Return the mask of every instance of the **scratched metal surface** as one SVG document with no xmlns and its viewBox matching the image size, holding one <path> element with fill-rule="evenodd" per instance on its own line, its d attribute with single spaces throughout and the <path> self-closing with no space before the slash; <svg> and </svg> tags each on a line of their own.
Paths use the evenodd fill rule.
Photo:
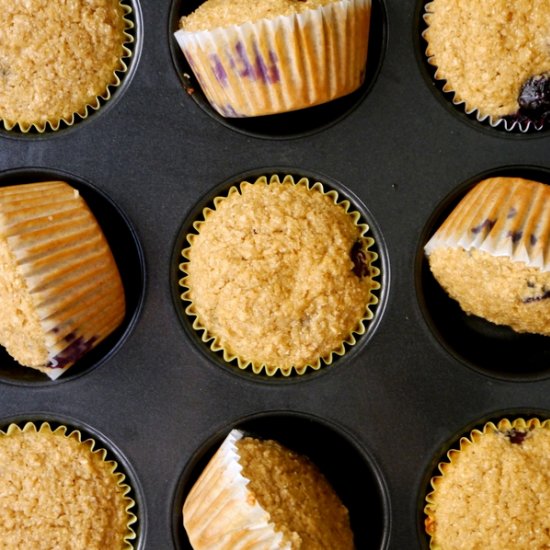
<svg viewBox="0 0 550 550">
<path fill-rule="evenodd" d="M 431 229 L 469 185 L 490 174 L 520 174 L 550 182 L 550 133 L 531 135 L 507 134 L 472 121 L 454 109 L 431 82 L 419 38 L 420 4 L 413 0 L 375 0 L 370 65 L 365 86 L 352 97 L 309 113 L 295 113 L 272 119 L 228 123 L 213 115 L 198 93 L 188 93 L 193 84 L 180 76 L 187 69 L 171 38 L 177 16 L 191 5 L 163 0 L 133 2 L 137 34 L 131 70 L 113 100 L 85 122 L 43 137 L 0 132 L 0 185 L 59 176 L 80 187 L 91 202 L 114 247 L 129 296 L 130 312 L 123 328 L 103 349 L 55 383 L 17 372 L 7 356 L 0 354 L 0 422 L 48 419 L 78 427 L 98 438 L 120 462 L 129 476 L 138 505 L 140 549 L 190 548 L 181 525 L 181 501 L 197 473 L 229 428 L 239 426 L 261 435 L 275 436 L 311 455 L 330 476 L 350 508 L 359 548 L 395 549 L 426 548 L 420 509 L 427 479 L 442 449 L 459 434 L 489 418 L 520 414 L 550 415 L 550 352 L 547 340 L 514 335 L 465 318 L 448 301 L 428 274 L 420 251 Z M 217 188 L 241 174 L 273 171 L 306 174 L 327 182 L 356 201 L 373 230 L 381 256 L 383 292 L 367 339 L 328 369 L 297 379 L 271 381 L 241 374 L 201 347 L 179 313 L 174 301 L 175 259 L 185 225 Z"/>
</svg>

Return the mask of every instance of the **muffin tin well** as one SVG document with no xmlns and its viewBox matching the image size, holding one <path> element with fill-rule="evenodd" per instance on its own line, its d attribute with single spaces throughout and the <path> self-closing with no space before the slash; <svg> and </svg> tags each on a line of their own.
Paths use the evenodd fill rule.
<svg viewBox="0 0 550 550">
<path fill-rule="evenodd" d="M 477 370 L 485 375 L 518 381 L 550 377 L 550 348 L 547 337 L 540 335 L 516 332 L 508 327 L 497 325 L 475 315 L 467 315 L 460 307 L 457 302 L 449 297 L 430 272 L 423 248 L 425 244 L 469 189 L 482 180 L 492 177 L 520 177 L 550 185 L 550 171 L 541 167 L 529 166 L 503 166 L 474 176 L 454 190 L 450 195 L 446 197 L 433 214 L 424 230 L 416 260 L 416 283 L 419 302 L 427 323 L 441 344 L 451 353 L 468 366 Z"/>
<path fill-rule="evenodd" d="M 369 36 L 368 62 L 364 81 L 361 87 L 351 94 L 328 103 L 289 113 L 247 118 L 225 118 L 215 111 L 208 102 L 190 66 L 172 35 L 170 47 L 174 65 L 185 91 L 201 109 L 221 124 L 244 134 L 264 139 L 284 139 L 304 137 L 323 130 L 347 116 L 364 100 L 374 84 L 382 64 L 387 41 L 387 32 L 386 11 L 382 0 L 372 0 L 371 18 Z M 179 27 L 179 20 L 182 16 L 191 14 L 203 1 L 199 0 L 185 2 L 174 0 L 171 7 L 169 30 L 171 36 Z"/>
<path fill-rule="evenodd" d="M 256 380 L 273 382 L 295 380 L 329 370 L 351 358 L 362 349 L 372 337 L 382 317 L 389 288 L 389 262 L 384 240 L 377 223 L 365 205 L 340 183 L 331 178 L 302 170 L 290 170 L 283 167 L 266 167 L 233 176 L 215 187 L 194 206 L 182 224 L 173 249 L 171 265 L 171 287 L 174 306 L 188 338 L 212 361 L 233 373 Z M 268 375 L 264 369 L 257 373 L 248 368 L 240 368 L 237 359 L 227 360 L 222 351 L 213 350 L 210 341 L 205 341 L 205 331 L 194 327 L 196 316 L 186 313 L 189 302 L 183 299 L 184 287 L 180 284 L 184 273 L 180 267 L 184 258 L 181 251 L 189 246 L 187 239 L 189 234 L 196 234 L 195 223 L 204 219 L 203 214 L 204 209 L 213 208 L 213 200 L 217 197 L 226 197 L 230 188 L 239 186 L 242 181 L 254 182 L 259 177 L 266 176 L 268 180 L 275 175 L 282 181 L 287 174 L 296 182 L 305 177 L 312 187 L 317 181 L 322 184 L 324 194 L 335 190 L 338 194 L 338 204 L 346 201 L 350 202 L 349 212 L 360 212 L 359 224 L 367 224 L 368 228 L 364 236 L 373 239 L 374 243 L 368 249 L 377 256 L 372 265 L 379 273 L 372 278 L 380 288 L 373 288 L 373 301 L 367 306 L 373 318 L 366 318 L 363 324 L 366 329 L 364 333 L 353 332 L 354 343 L 344 342 L 345 353 L 341 354 L 337 351 L 331 354 L 329 359 L 322 358 L 320 369 L 309 368 L 300 376 L 293 369 L 290 375 L 283 375 L 279 370 L 274 374 Z"/>
<path fill-rule="evenodd" d="M 17 365 L 0 350 L 0 426 L 27 420 L 66 424 L 97 440 L 119 462 L 136 494 L 139 550 L 190 550 L 182 523 L 182 503 L 192 483 L 226 434 L 236 426 L 261 437 L 273 437 L 311 457 L 334 483 L 351 510 L 358 550 L 428 549 L 422 510 L 430 475 L 448 448 L 472 427 L 502 416 L 542 416 L 550 411 L 550 338 L 514 332 L 463 313 L 432 277 L 422 248 L 466 190 L 485 177 L 513 175 L 550 184 L 550 133 L 509 131 L 479 122 L 454 106 L 433 80 L 422 37 L 424 0 L 374 1 L 366 79 L 361 89 L 345 98 L 303 111 L 249 119 L 224 119 L 212 112 L 173 38 L 179 17 L 197 7 L 199 0 L 128 0 L 132 8 L 134 42 L 122 82 L 98 111 L 72 126 L 39 134 L 0 130 L 0 186 L 58 179 L 77 187 L 97 218 L 114 253 L 126 292 L 128 311 L 122 327 L 56 381 Z M 242 180 L 270 173 L 304 176 L 334 190 L 359 212 L 375 242 L 381 289 L 365 334 L 329 365 L 298 376 L 268 378 L 240 368 L 204 344 L 182 305 L 179 266 L 186 236 L 206 205 Z"/>
<path fill-rule="evenodd" d="M 0 172 L 0 186 L 7 186 L 49 181 L 64 181 L 78 190 L 97 220 L 108 242 L 118 267 L 125 291 L 126 303 L 126 315 L 121 325 L 109 336 L 96 347 L 86 354 L 64 373 L 55 383 L 74 379 L 94 369 L 111 358 L 124 343 L 138 319 L 143 302 L 145 290 L 145 269 L 143 251 L 136 231 L 131 221 L 112 199 L 97 187 L 77 176 L 62 171 L 45 168 L 22 168 Z M 54 383 L 44 374 L 34 369 L 23 367 L 8 355 L 4 348 L 0 347 L 0 381 L 26 385 L 48 385 Z"/>
<path fill-rule="evenodd" d="M 238 429 L 247 435 L 261 439 L 272 439 L 292 450 L 308 457 L 318 466 L 348 509 L 356 546 L 366 550 L 382 548 L 388 536 L 389 514 L 389 504 L 387 490 L 381 471 L 368 452 L 360 447 L 355 439 L 343 429 L 321 418 L 288 411 L 272 411 L 242 418 L 205 440 L 187 465 L 175 489 L 173 500 L 173 517 L 172 522 L 174 539 L 177 550 L 192 550 L 183 526 L 182 507 L 188 493 L 202 471 L 231 429 Z"/>
</svg>

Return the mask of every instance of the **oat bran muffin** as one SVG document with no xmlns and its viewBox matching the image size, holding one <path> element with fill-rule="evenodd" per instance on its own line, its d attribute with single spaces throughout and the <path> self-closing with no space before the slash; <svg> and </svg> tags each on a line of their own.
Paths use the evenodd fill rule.
<svg viewBox="0 0 550 550">
<path fill-rule="evenodd" d="M 118 550 L 134 548 L 131 542 L 136 536 L 131 526 L 137 520 L 131 509 L 135 502 L 127 495 L 131 488 L 124 483 L 124 474 L 116 472 L 117 464 L 106 459 L 106 451 L 95 448 L 95 443 L 91 440 L 82 441 L 79 431 L 68 432 L 64 426 L 54 429 L 46 422 L 37 427 L 34 423 L 26 423 L 23 428 L 13 424 L 0 433 L 0 522 L 2 529 L 0 548 L 7 550 L 19 550 L 23 548 L 32 548 L 36 550 L 73 550 L 77 549 L 96 550 Z"/>
<path fill-rule="evenodd" d="M 496 324 L 509 326 L 515 331 L 550 335 L 550 186 L 523 178 L 497 177 L 483 180 L 472 189 L 455 208 L 424 247 L 432 274 L 450 296 L 457 301 L 465 312 L 482 317 Z"/>
<path fill-rule="evenodd" d="M 210 104 L 224 117 L 247 117 L 281 113 L 318 105 L 348 94 L 358 89 L 364 80 L 367 55 L 371 8 L 371 0 L 263 0 L 253 3 L 248 0 L 207 0 L 190 15 L 182 17 L 175 37 Z"/>
<path fill-rule="evenodd" d="M 186 498 L 183 509 L 184 525 L 194 550 L 236 550 L 248 548 L 260 548 L 267 550 L 352 550 L 354 546 L 348 511 L 321 472 L 307 457 L 297 454 L 273 440 L 263 440 L 246 436 L 238 430 L 232 430 L 205 469 Z"/>
<path fill-rule="evenodd" d="M 453 93 L 455 104 L 463 103 L 467 113 L 475 112 L 478 119 L 483 120 L 489 117 L 492 125 L 497 125 L 504 117 L 508 129 L 517 121 L 524 130 L 532 124 L 539 128 L 550 120 L 550 49 L 547 44 L 550 34 L 550 3 L 536 0 L 518 0 L 511 2 L 504 0 L 466 0 L 459 2 L 452 0 L 432 0 L 426 7 L 425 19 L 428 26 L 423 35 L 427 42 L 426 52 L 430 63 L 436 67 L 435 79 L 445 80 L 444 91 Z"/>
<path fill-rule="evenodd" d="M 20 365 L 37 369 L 54 380 L 112 333 L 123 321 L 126 309 L 124 290 L 120 274 L 108 243 L 95 217 L 77 190 L 65 182 L 52 181 L 0 187 L 0 301 L 2 308 L 0 319 L 0 343 Z"/>
<path fill-rule="evenodd" d="M 447 455 L 447 459 L 438 465 L 440 473 L 431 480 L 431 491 L 426 499 L 425 518 L 426 531 L 431 537 L 430 548 L 441 550 L 500 550 L 504 549 L 525 550 L 545 549 L 550 547 L 550 425 L 550 421 L 533 418 L 513 420 L 503 419 L 496 424 L 489 422 L 481 430 L 473 430 L 469 436 L 461 438 L 459 449 L 453 449 Z"/>
<path fill-rule="evenodd" d="M 119 75 L 127 69 L 123 59 L 131 54 L 124 44 L 132 41 L 131 35 L 126 32 L 132 23 L 124 16 L 131 10 L 116 0 L 28 0 L 24 2 L 9 0 L 0 0 L 0 7 L 3 23 L 0 27 L 0 119 L 8 130 L 16 127 L 24 132 L 34 129 L 42 133 L 47 127 L 57 130 L 62 122 L 71 125 L 77 116 L 85 119 L 89 110 L 99 108 L 101 99 L 110 98 L 110 87 L 120 84 Z"/>
<path fill-rule="evenodd" d="M 368 226 L 359 223 L 359 213 L 348 211 L 349 202 L 338 203 L 336 192 L 325 193 L 319 183 L 311 187 L 305 177 L 297 183 L 289 175 L 281 181 L 275 174 L 269 181 L 264 176 L 251 183 L 246 181 L 231 189 L 227 197 L 215 198 L 214 209 L 203 210 L 204 220 L 195 223 L 196 234 L 191 232 L 187 238 L 190 246 L 182 251 L 186 261 L 179 266 L 186 275 L 179 283 L 187 289 L 181 297 L 190 303 L 185 312 L 196 317 L 194 328 L 204 331 L 203 341 L 213 340 L 212 349 L 223 350 L 226 361 L 237 359 L 241 368 L 251 365 L 255 372 L 290 374 L 294 370 L 301 374 L 309 367 L 320 368 L 321 360 L 330 364 L 333 353 L 344 353 L 343 342 L 354 344 L 353 334 L 365 332 L 364 320 L 373 317 L 369 308 L 378 301 L 373 293 L 381 285 L 373 279 L 380 273 L 373 263 L 378 256 L 369 250 L 373 239 L 364 236 Z"/>
</svg>

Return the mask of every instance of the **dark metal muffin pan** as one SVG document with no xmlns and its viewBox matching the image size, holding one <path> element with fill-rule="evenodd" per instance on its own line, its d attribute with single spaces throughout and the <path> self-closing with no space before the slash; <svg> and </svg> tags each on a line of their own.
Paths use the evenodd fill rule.
<svg viewBox="0 0 550 550">
<path fill-rule="evenodd" d="M 550 180 L 550 135 L 547 130 L 530 134 L 508 133 L 462 116 L 437 90 L 426 69 L 420 32 L 421 2 L 374 0 L 374 67 L 366 85 L 344 109 L 339 102 L 323 106 L 322 113 L 289 113 L 280 120 L 225 121 L 213 116 L 195 94 L 186 92 L 172 32 L 185 3 L 168 0 L 144 0 L 135 4 L 136 36 L 131 72 L 113 102 L 74 127 L 37 136 L 0 132 L 0 184 L 63 176 L 86 192 L 113 245 L 133 307 L 122 334 L 88 366 L 75 366 L 55 383 L 18 377 L 9 358 L 0 354 L 0 423 L 4 426 L 13 419 L 54 420 L 98 434 L 107 449 L 112 446 L 129 472 L 138 496 L 139 549 L 190 549 L 180 524 L 182 499 L 201 466 L 230 429 L 238 425 L 261 436 L 277 436 L 321 461 L 351 510 L 359 548 L 397 550 L 428 547 L 421 513 L 428 477 L 446 446 L 471 426 L 508 414 L 550 416 L 550 339 L 515 334 L 463 316 L 432 281 L 421 249 L 438 222 L 464 191 L 483 176 L 511 173 Z M 272 381 L 243 375 L 201 350 L 182 323 L 173 298 L 173 261 L 182 227 L 213 190 L 238 174 L 262 171 L 268 167 L 324 178 L 358 199 L 382 249 L 383 298 L 367 340 L 330 366 L 303 377 Z"/>
</svg>

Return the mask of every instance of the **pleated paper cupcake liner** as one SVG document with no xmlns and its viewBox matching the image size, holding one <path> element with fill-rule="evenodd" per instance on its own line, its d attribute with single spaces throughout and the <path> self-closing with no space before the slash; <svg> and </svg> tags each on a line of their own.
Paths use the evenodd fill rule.
<svg viewBox="0 0 550 550">
<path fill-rule="evenodd" d="M 284 16 L 204 31 L 176 31 L 175 36 L 211 106 L 224 117 L 248 117 L 292 111 L 324 103 L 348 94 L 358 89 L 364 80 L 368 46 L 371 0 L 340 0 L 315 9 L 310 9 L 294 15 Z"/>
<path fill-rule="evenodd" d="M 434 250 L 441 248 L 462 248 L 466 251 L 476 249 L 498 257 L 506 257 L 515 262 L 523 262 L 528 266 L 538 268 L 545 272 L 550 271 L 550 186 L 537 182 L 513 177 L 495 177 L 486 179 L 477 184 L 462 200 L 428 242 L 425 247 L 425 251 L 428 256 Z"/>
<path fill-rule="evenodd" d="M 290 550 L 290 545 L 284 542 L 282 532 L 277 532 L 268 512 L 263 509 L 247 488 L 249 481 L 242 474 L 236 442 L 243 437 L 243 432 L 234 429 L 229 434 L 201 474 L 188 495 L 183 506 L 183 516 L 184 526 L 192 545 L 203 550 L 219 548 L 245 549 Z"/>
<path fill-rule="evenodd" d="M 201 339 L 213 352 L 221 353 L 225 362 L 229 364 L 235 362 L 241 370 L 250 369 L 256 374 L 265 374 L 270 377 L 277 375 L 287 377 L 294 374 L 302 375 L 309 370 L 318 370 L 324 365 L 331 365 L 336 357 L 345 355 L 350 347 L 354 346 L 361 335 L 365 334 L 369 321 L 374 318 L 373 309 L 379 301 L 377 294 L 381 287 L 380 283 L 376 280 L 380 274 L 379 268 L 375 265 L 379 255 L 372 248 L 375 243 L 374 239 L 366 234 L 369 229 L 368 225 L 360 221 L 360 213 L 352 209 L 349 200 L 340 200 L 338 193 L 333 190 L 326 191 L 320 182 L 311 183 L 306 177 L 295 182 L 293 176 L 287 175 L 281 181 L 277 175 L 272 175 L 268 183 L 267 177 L 261 176 L 253 183 L 246 181 L 241 182 L 238 187 L 234 186 L 230 188 L 226 196 L 217 196 L 213 202 L 213 209 L 205 208 L 202 212 L 202 220 L 194 221 L 193 226 L 196 233 L 188 233 L 186 240 L 190 245 L 182 250 L 182 255 L 185 260 L 178 268 L 185 274 L 178 284 L 185 289 L 180 298 L 188 304 L 185 309 L 186 314 L 193 319 L 192 328 L 201 334 Z M 342 337 L 339 345 L 322 353 L 314 360 L 301 365 L 285 366 L 270 364 L 253 360 L 231 350 L 230 344 L 211 331 L 197 311 L 189 284 L 189 255 L 197 236 L 201 231 L 202 226 L 222 202 L 236 194 L 242 193 L 243 188 L 250 185 L 294 185 L 302 187 L 313 193 L 319 193 L 329 198 L 332 203 L 342 209 L 359 229 L 360 237 L 360 256 L 365 263 L 364 270 L 369 273 L 370 285 L 368 297 L 365 301 L 365 310 L 351 331 Z"/>
<path fill-rule="evenodd" d="M 121 53 L 111 74 L 109 80 L 105 82 L 100 93 L 77 106 L 69 113 L 54 112 L 48 113 L 43 112 L 39 115 L 22 117 L 16 113 L 10 114 L 5 108 L 0 110 L 0 121 L 6 131 L 16 130 L 24 134 L 31 132 L 42 134 L 49 131 L 55 132 L 61 129 L 72 126 L 79 121 L 87 119 L 92 113 L 99 110 L 104 104 L 110 100 L 115 89 L 120 86 L 125 75 L 128 71 L 128 62 L 132 55 L 131 47 L 134 42 L 134 24 L 131 18 L 133 11 L 130 5 L 123 1 L 119 1 L 118 6 L 121 12 L 123 29 L 122 36 Z M 36 92 L 56 95 L 56 83 L 52 80 L 50 92 Z M 79 83 L 75 82 L 73 91 L 78 89 Z M 67 78 L 61 74 L 57 79 L 62 80 Z"/>
<path fill-rule="evenodd" d="M 83 439 L 81 432 L 62 425 L 54 428 L 47 422 L 38 423 L 27 422 L 21 427 L 14 422 L 0 432 L 0 455 L 2 459 L 2 477 L 7 482 L 0 496 L 0 517 L 4 512 L 11 520 L 3 525 L 2 542 L 10 546 L 10 540 L 31 542 L 33 537 L 41 537 L 41 542 L 47 543 L 47 537 L 62 537 L 68 541 L 86 541 L 86 548 L 92 548 L 91 541 L 96 540 L 97 544 L 93 548 L 115 547 L 132 550 L 137 535 L 134 527 L 137 522 L 135 511 L 136 502 L 130 496 L 132 489 L 126 482 L 126 477 L 119 469 L 118 463 L 108 458 L 107 451 L 98 447 L 93 439 Z M 16 447 L 9 443 L 17 439 Z M 65 475 L 65 469 L 74 469 Z M 21 478 L 22 470 L 26 476 Z"/>
<path fill-rule="evenodd" d="M 10 263 L 15 266 L 14 274 L 4 274 L 8 294 L 15 289 L 9 299 L 19 300 L 22 292 L 37 331 L 43 335 L 33 346 L 39 345 L 45 355 L 43 363 L 29 365 L 46 373 L 51 379 L 56 379 L 82 356 L 100 343 L 120 325 L 125 316 L 125 297 L 120 275 L 108 244 L 95 218 L 77 191 L 64 182 L 46 182 L 0 188 L 0 240 L 4 241 Z M 23 335 L 8 327 L 8 332 L 15 332 L 15 338 L 3 343 L 10 354 L 17 358 L 15 350 L 21 343 Z"/>
</svg>

